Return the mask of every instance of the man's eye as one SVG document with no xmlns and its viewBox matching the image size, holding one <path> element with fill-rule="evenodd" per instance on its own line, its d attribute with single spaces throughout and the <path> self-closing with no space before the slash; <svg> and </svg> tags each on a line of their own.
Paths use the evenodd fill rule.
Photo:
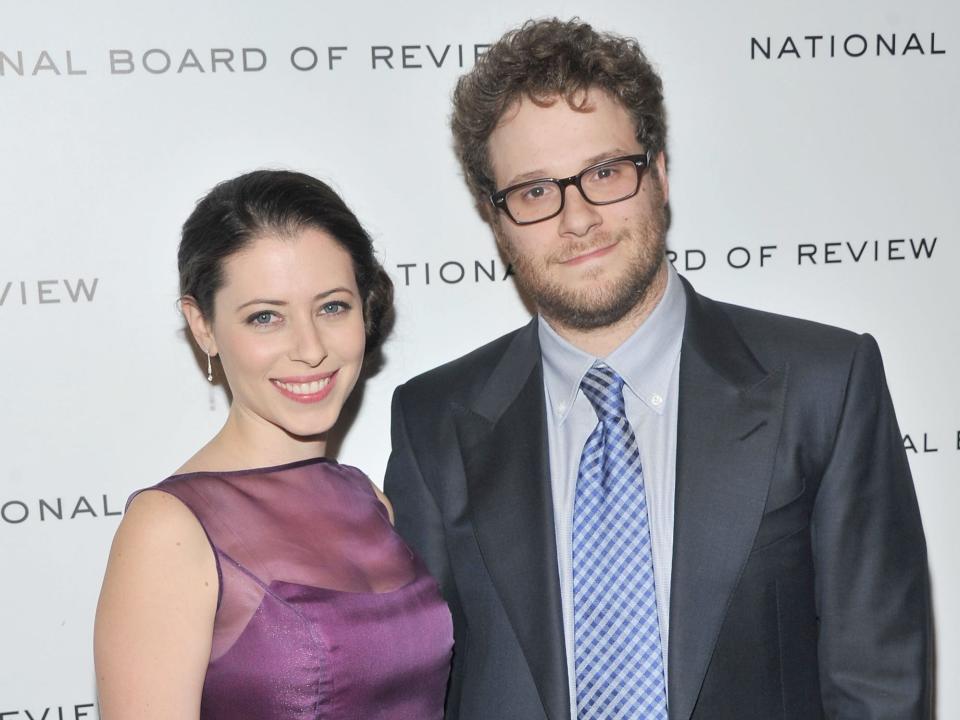
<svg viewBox="0 0 960 720">
<path fill-rule="evenodd" d="M 618 167 L 607 166 L 605 167 L 601 167 L 596 169 L 593 174 L 593 179 L 596 181 L 601 181 L 611 179 L 618 174 Z"/>
<path fill-rule="evenodd" d="M 530 202 L 540 200 L 550 194 L 552 188 L 551 185 L 543 184 L 531 186 L 523 190 L 521 194 L 522 200 Z"/>
</svg>

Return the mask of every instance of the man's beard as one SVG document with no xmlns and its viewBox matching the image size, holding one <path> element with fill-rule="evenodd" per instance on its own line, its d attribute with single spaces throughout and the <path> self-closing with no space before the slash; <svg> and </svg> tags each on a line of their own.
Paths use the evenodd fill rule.
<svg viewBox="0 0 960 720">
<path fill-rule="evenodd" d="M 618 241 L 624 247 L 629 247 L 632 255 L 625 261 L 629 266 L 622 276 L 598 284 L 588 289 L 572 289 L 547 277 L 544 268 L 516 250 L 511 240 L 501 234 L 498 239 L 514 269 L 516 282 L 523 294 L 533 302 L 544 317 L 563 326 L 578 330 L 591 330 L 615 324 L 644 302 L 659 271 L 666 260 L 666 237 L 667 217 L 663 203 L 656 198 L 651 213 L 637 220 L 633 226 L 624 228 L 614 236 L 604 235 L 587 242 L 567 244 L 547 260 L 548 263 L 565 260 Z"/>
</svg>

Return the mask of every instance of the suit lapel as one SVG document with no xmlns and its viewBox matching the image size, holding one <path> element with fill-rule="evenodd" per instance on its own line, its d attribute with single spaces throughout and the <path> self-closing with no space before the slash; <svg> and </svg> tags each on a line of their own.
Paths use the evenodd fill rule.
<svg viewBox="0 0 960 720">
<path fill-rule="evenodd" d="M 669 663 L 670 720 L 687 720 L 693 712 L 725 614 L 726 607 L 749 553 L 763 512 L 781 426 L 786 374 L 781 368 L 770 373 L 760 366 L 728 319 L 711 301 L 696 295 L 687 284 L 688 308 L 681 354 L 673 566 L 672 570 Z"/>
<path fill-rule="evenodd" d="M 472 408 L 457 408 L 456 421 L 467 482 L 470 514 L 482 557 L 526 658 L 548 719 L 568 718 L 570 711 L 549 465 L 542 372 L 535 320 L 517 335 Z"/>
</svg>

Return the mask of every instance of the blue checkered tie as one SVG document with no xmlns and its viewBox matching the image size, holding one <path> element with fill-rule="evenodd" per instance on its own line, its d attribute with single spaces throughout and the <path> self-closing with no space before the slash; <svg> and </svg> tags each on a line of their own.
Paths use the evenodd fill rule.
<svg viewBox="0 0 960 720">
<path fill-rule="evenodd" d="M 578 720 L 628 720 L 667 719 L 667 706 L 647 508 L 641 462 L 634 433 L 626 417 L 623 396 L 624 380 L 605 364 L 598 362 L 585 374 L 580 387 L 596 411 L 599 421 L 583 448 L 577 481 L 573 522 L 573 590 L 577 708 Z"/>
</svg>

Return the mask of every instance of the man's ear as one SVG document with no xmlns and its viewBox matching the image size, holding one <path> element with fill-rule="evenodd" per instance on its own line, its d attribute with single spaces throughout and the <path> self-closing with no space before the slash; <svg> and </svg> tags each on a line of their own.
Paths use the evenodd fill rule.
<svg viewBox="0 0 960 720">
<path fill-rule="evenodd" d="M 217 345 L 210 324 L 200 309 L 196 301 L 192 296 L 186 295 L 179 299 L 180 308 L 189 327 L 195 341 L 203 352 L 211 356 L 216 356 L 218 352 Z"/>
<path fill-rule="evenodd" d="M 664 205 L 669 204 L 669 182 L 666 169 L 666 152 L 662 149 L 653 161 L 656 168 L 657 176 L 662 190 Z"/>
</svg>

